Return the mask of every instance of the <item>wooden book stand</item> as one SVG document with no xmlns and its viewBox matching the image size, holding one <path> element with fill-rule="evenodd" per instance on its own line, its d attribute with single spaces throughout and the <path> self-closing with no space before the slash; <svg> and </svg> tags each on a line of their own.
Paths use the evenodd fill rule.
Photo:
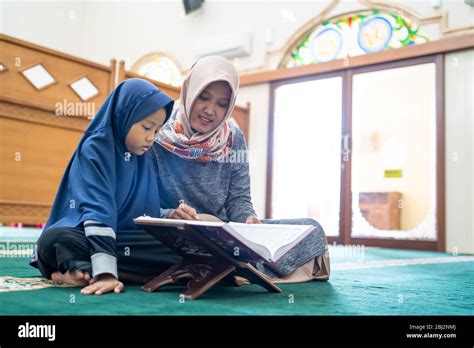
<svg viewBox="0 0 474 348">
<path fill-rule="evenodd" d="M 149 292 L 153 292 L 166 285 L 171 284 L 177 284 L 186 280 L 188 290 L 182 294 L 184 299 L 196 299 L 226 276 L 233 272 L 233 275 L 243 277 L 247 279 L 252 283 L 257 284 L 272 292 L 281 292 L 281 289 L 274 284 L 270 278 L 248 263 L 238 261 L 230 256 L 208 239 L 202 236 L 190 226 L 186 226 L 179 230 L 175 227 L 161 227 L 150 225 L 142 225 L 142 227 L 163 243 L 178 253 L 183 257 L 182 261 L 168 269 L 142 286 L 142 290 Z"/>
</svg>

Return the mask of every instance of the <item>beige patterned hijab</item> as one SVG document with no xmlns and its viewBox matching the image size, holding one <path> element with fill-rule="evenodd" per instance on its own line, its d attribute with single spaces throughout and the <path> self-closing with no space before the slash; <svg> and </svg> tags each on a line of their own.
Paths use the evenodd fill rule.
<svg viewBox="0 0 474 348">
<path fill-rule="evenodd" d="M 204 162 L 217 161 L 225 157 L 233 147 L 234 129 L 228 122 L 234 107 L 239 85 L 239 79 L 237 71 L 231 61 L 219 56 L 209 56 L 200 59 L 193 65 L 183 84 L 180 98 L 175 104 L 175 108 L 169 120 L 161 129 L 155 141 L 169 151 L 185 159 Z M 231 96 L 228 108 L 225 116 L 219 125 L 209 133 L 202 133 L 192 130 L 190 122 L 190 114 L 194 102 L 204 89 L 210 84 L 217 81 L 226 81 L 231 89 Z"/>
</svg>

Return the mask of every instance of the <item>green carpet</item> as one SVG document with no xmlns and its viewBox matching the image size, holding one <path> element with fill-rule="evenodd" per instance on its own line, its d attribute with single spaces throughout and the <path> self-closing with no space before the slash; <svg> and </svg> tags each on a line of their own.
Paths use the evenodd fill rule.
<svg viewBox="0 0 474 348">
<path fill-rule="evenodd" d="M 284 293 L 279 294 L 269 293 L 255 284 L 240 287 L 218 286 L 205 293 L 200 299 L 180 302 L 179 295 L 181 288 L 170 287 L 154 293 L 142 292 L 138 286 L 126 286 L 126 291 L 120 295 L 85 296 L 80 294 L 80 288 L 51 287 L 38 290 L 10 291 L 0 292 L 0 315 L 474 315 L 474 258 L 465 262 L 444 263 L 435 261 L 425 264 L 391 265 L 376 265 L 380 262 L 435 258 L 456 258 L 450 254 L 429 252 L 374 248 L 365 248 L 363 259 L 342 257 L 335 252 L 332 261 L 333 270 L 330 281 L 280 285 Z M 25 277 L 39 277 L 39 272 L 28 265 L 27 257 L 0 257 L 0 276 Z M 369 265 L 369 268 L 348 268 L 351 262 L 357 265 Z"/>
</svg>

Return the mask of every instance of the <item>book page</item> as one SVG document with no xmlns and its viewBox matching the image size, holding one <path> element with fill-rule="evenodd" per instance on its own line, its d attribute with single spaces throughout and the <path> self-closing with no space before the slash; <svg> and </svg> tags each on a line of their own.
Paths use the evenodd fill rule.
<svg viewBox="0 0 474 348">
<path fill-rule="evenodd" d="M 282 247 L 291 244 L 296 244 L 305 236 L 306 232 L 312 230 L 313 226 L 309 225 L 294 225 L 272 224 L 254 224 L 236 223 L 230 222 L 228 225 L 230 226 L 243 237 L 253 243 L 265 246 L 270 252 L 273 260 L 275 257 L 275 253 Z"/>
</svg>

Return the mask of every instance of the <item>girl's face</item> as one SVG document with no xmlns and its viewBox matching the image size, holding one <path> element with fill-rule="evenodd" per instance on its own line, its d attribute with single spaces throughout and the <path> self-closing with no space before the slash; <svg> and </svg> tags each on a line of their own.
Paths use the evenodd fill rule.
<svg viewBox="0 0 474 348">
<path fill-rule="evenodd" d="M 192 106 L 190 114 L 190 122 L 192 130 L 202 133 L 208 133 L 214 130 L 223 120 L 227 112 L 232 92 L 228 83 L 224 81 L 217 81 L 208 85 L 195 100 Z"/>
<path fill-rule="evenodd" d="M 150 149 L 158 132 L 162 126 L 166 117 L 166 113 L 164 108 L 163 108 L 136 123 L 130 128 L 125 140 L 125 144 L 128 151 L 132 154 L 140 156 Z"/>
</svg>

